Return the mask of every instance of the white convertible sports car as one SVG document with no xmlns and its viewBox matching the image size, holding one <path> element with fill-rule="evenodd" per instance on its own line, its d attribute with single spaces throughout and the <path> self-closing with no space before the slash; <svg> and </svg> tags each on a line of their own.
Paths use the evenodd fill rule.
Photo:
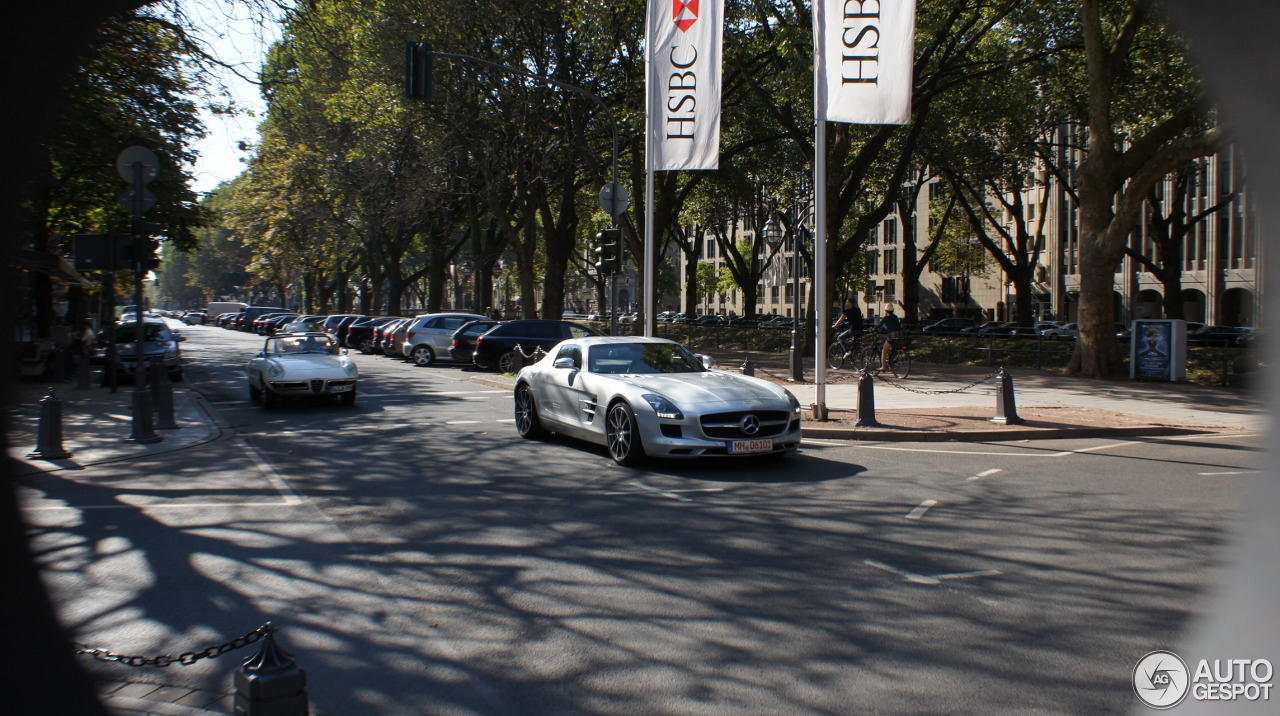
<svg viewBox="0 0 1280 716">
<path fill-rule="evenodd" d="M 254 400 L 262 399 L 267 408 L 277 407 L 285 397 L 325 396 L 338 396 L 344 405 L 353 405 L 356 397 L 358 370 L 354 362 L 339 348 L 331 335 L 321 332 L 277 334 L 267 338 L 263 350 L 250 360 L 246 367 L 247 378 L 250 397 Z"/>
<path fill-rule="evenodd" d="M 542 360 L 521 370 L 515 385 L 515 423 L 522 437 L 536 439 L 552 431 L 606 446 L 613 460 L 623 465 L 634 465 L 648 456 L 681 457 L 685 456 L 786 454 L 797 450 L 801 439 L 801 405 L 784 387 L 757 378 L 711 369 L 711 359 L 693 354 L 679 344 L 666 339 L 638 337 L 586 337 L 559 342 Z"/>
</svg>

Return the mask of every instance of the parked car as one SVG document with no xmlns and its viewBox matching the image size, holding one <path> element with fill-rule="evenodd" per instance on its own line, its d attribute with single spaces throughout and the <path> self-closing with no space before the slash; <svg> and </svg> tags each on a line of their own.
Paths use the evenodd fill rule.
<svg viewBox="0 0 1280 716">
<path fill-rule="evenodd" d="M 966 334 L 987 335 L 1007 333 L 1009 329 L 1017 325 L 1016 322 L 1006 321 L 989 321 L 968 329 L 962 329 L 962 332 Z"/>
<path fill-rule="evenodd" d="M 1045 328 L 1041 331 L 1041 335 L 1047 338 L 1058 340 L 1074 340 L 1078 334 L 1078 323 L 1066 323 L 1058 326 Z"/>
<path fill-rule="evenodd" d="M 440 357 L 449 357 L 450 342 L 455 331 L 464 324 L 472 321 L 486 319 L 482 315 L 466 313 L 440 313 L 419 315 L 407 326 L 405 339 L 401 347 L 401 352 L 417 366 L 428 366 Z"/>
<path fill-rule="evenodd" d="M 159 362 L 164 365 L 171 380 L 178 381 L 183 380 L 183 366 L 180 343 L 185 340 L 184 336 L 172 330 L 162 318 L 144 318 L 142 325 L 143 353 L 144 361 L 150 365 Z M 114 327 L 113 338 L 115 346 L 117 372 L 127 375 L 134 375 L 137 371 L 137 346 L 136 342 L 139 331 L 137 320 L 119 324 Z"/>
<path fill-rule="evenodd" d="M 208 313 L 193 311 L 185 313 L 182 317 L 183 322 L 189 325 L 204 325 L 208 320 Z"/>
<path fill-rule="evenodd" d="M 393 339 L 396 329 L 406 322 L 413 319 L 400 317 L 395 319 L 375 328 L 371 345 L 371 352 L 376 354 L 391 355 L 389 351 L 389 344 Z"/>
<path fill-rule="evenodd" d="M 283 313 L 288 312 L 284 307 L 266 306 L 251 306 L 244 311 L 238 319 L 236 327 L 242 330 L 249 331 L 253 331 L 256 319 L 267 314 Z"/>
<path fill-rule="evenodd" d="M 285 332 L 289 333 L 304 332 L 324 332 L 323 327 L 323 322 L 326 316 L 299 316 L 281 323 L 275 329 L 274 333 L 278 333 Z"/>
<path fill-rule="evenodd" d="M 451 337 L 449 352 L 450 357 L 453 361 L 463 363 L 472 363 L 476 339 L 500 323 L 499 321 L 486 319 L 484 320 L 475 320 L 464 324 L 455 331 Z"/>
<path fill-rule="evenodd" d="M 1187 332 L 1187 345 L 1208 346 L 1236 346 L 1241 343 L 1241 339 L 1248 330 L 1244 328 L 1218 325 L 1207 325 Z"/>
<path fill-rule="evenodd" d="M 588 326 L 566 321 L 538 319 L 525 319 L 502 323 L 477 338 L 472 362 L 478 368 L 484 370 L 496 369 L 503 373 L 511 372 L 511 365 L 518 347 L 525 354 L 533 354 L 537 347 L 547 351 L 564 339 L 603 335 Z"/>
<path fill-rule="evenodd" d="M 397 317 L 382 316 L 354 322 L 347 326 L 346 339 L 348 347 L 354 348 L 365 354 L 373 353 L 373 344 L 376 328 L 396 320 L 402 320 Z"/>
<path fill-rule="evenodd" d="M 266 338 L 262 351 L 252 357 L 246 366 L 248 390 L 252 400 L 262 400 L 266 408 L 276 408 L 285 398 L 308 397 L 338 397 L 344 405 L 354 405 L 357 392 L 358 370 L 356 365 L 339 347 L 331 334 L 320 332 L 288 333 Z"/>
<path fill-rule="evenodd" d="M 952 317 L 940 320 L 925 326 L 920 330 L 924 333 L 951 335 L 958 335 L 967 330 L 977 329 L 977 321 L 971 318 Z"/>
<path fill-rule="evenodd" d="M 801 405 L 794 395 L 778 384 L 733 372 L 712 370 L 713 362 L 668 339 L 636 337 L 579 337 L 559 343 L 543 360 L 520 371 L 515 386 L 515 419 L 518 432 L 523 438 L 538 439 L 551 431 L 606 446 L 611 457 L 620 465 L 634 465 L 651 456 L 687 458 L 712 455 L 754 456 L 792 453 L 799 448 L 801 436 Z"/>
</svg>

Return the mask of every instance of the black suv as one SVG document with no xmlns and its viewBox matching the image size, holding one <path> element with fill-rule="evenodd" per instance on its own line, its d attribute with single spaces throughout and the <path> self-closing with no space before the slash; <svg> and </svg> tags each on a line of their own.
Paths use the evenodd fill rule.
<svg viewBox="0 0 1280 716">
<path fill-rule="evenodd" d="M 568 321 L 537 319 L 526 319 L 502 323 L 477 338 L 472 361 L 477 368 L 484 370 L 495 369 L 503 373 L 510 372 L 517 345 L 524 354 L 532 356 L 538 347 L 546 351 L 565 339 L 604 335 L 588 327 Z"/>
</svg>

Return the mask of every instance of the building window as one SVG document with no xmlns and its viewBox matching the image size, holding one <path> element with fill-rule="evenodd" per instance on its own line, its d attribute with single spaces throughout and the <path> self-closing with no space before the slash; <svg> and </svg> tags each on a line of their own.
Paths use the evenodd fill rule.
<svg viewBox="0 0 1280 716">
<path fill-rule="evenodd" d="M 883 251 L 883 269 L 882 273 L 895 276 L 898 271 L 897 249 L 887 249 Z"/>
</svg>

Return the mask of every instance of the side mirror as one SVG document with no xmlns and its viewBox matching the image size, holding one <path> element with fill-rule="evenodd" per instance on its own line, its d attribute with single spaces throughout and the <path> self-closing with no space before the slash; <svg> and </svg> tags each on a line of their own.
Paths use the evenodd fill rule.
<svg viewBox="0 0 1280 716">
<path fill-rule="evenodd" d="M 568 357 L 563 357 L 555 360 L 553 364 L 554 368 L 559 369 L 576 369 L 577 366 L 573 359 Z"/>
<path fill-rule="evenodd" d="M 182 342 L 188 339 L 183 335 L 179 334 L 175 336 L 175 341 L 178 342 Z"/>
<path fill-rule="evenodd" d="M 717 364 L 712 356 L 704 354 L 698 354 L 696 357 L 700 359 L 705 370 L 711 370 Z"/>
</svg>

